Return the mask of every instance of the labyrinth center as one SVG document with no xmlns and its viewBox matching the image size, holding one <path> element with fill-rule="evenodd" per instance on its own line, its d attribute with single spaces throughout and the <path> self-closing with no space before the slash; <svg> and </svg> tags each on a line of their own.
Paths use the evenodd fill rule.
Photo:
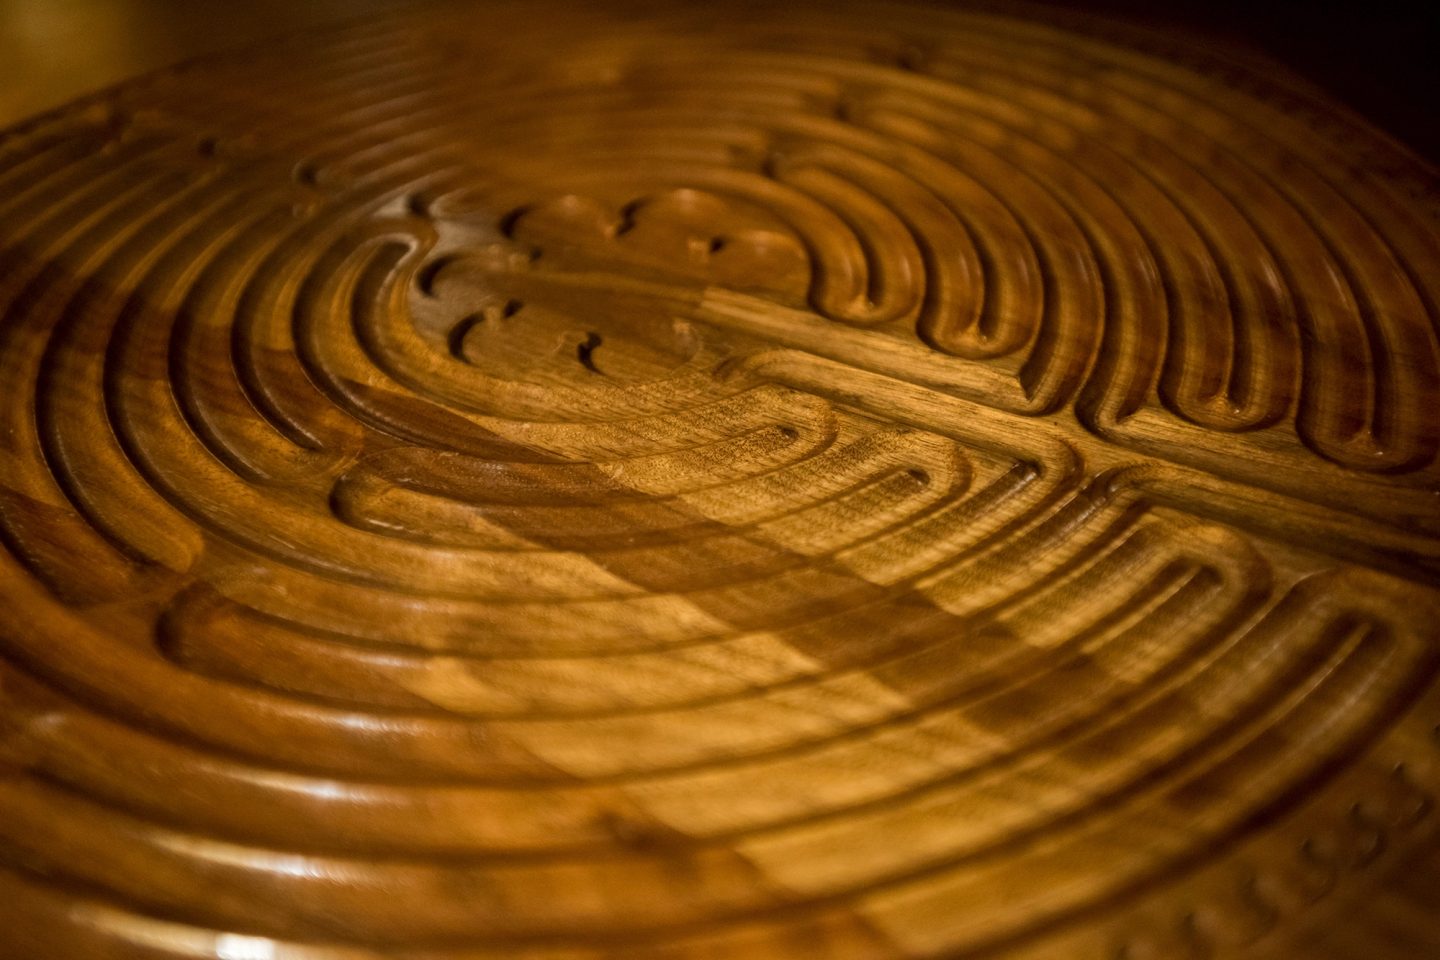
<svg viewBox="0 0 1440 960">
<path fill-rule="evenodd" d="M 270 960 L 626 960 L 1001 958 L 1415 957 L 1440 944 L 1436 791 L 1440 786 L 1440 348 L 1440 195 L 1434 168 L 1300 83 L 1123 28 L 878 3 L 781 12 L 736 4 L 582 7 L 529 4 L 368 19 L 152 74 L 0 134 L 0 929 L 0 957 Z"/>
</svg>

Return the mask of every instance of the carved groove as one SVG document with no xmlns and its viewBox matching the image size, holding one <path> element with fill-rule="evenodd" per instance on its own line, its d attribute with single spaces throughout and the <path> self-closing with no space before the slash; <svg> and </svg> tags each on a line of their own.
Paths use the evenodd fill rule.
<svg viewBox="0 0 1440 960">
<path fill-rule="evenodd" d="M 1355 942 L 1440 944 L 1435 798 L 1440 782 L 1440 513 L 1437 193 L 1432 169 L 1281 80 L 1251 78 L 1227 62 L 979 12 L 867 3 L 763 15 L 739 5 L 646 5 L 648 16 L 531 3 L 435 12 L 323 31 L 138 81 L 0 135 L 0 872 L 0 956 L 560 959 L 1342 956 Z"/>
</svg>

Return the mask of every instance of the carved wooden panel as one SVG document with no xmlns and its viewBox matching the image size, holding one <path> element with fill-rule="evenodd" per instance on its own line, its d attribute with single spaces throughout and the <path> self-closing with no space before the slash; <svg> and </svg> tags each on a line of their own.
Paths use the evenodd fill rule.
<svg viewBox="0 0 1440 960">
<path fill-rule="evenodd" d="M 789 12 L 715 4 L 593 8 L 528 3 L 365 21 L 157 74 L 9 131 L 0 142 L 0 947 L 4 957 L 628 960 L 962 958 L 1420 957 L 1440 948 L 1435 796 L 1440 783 L 1440 484 L 1436 314 L 1440 276 L 1435 171 L 1308 90 L 1152 39 L 978 13 L 872 4 Z"/>
</svg>

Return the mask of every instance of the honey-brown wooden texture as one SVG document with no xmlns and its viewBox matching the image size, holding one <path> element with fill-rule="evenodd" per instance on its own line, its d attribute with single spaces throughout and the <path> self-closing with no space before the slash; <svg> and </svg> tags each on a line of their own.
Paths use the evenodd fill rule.
<svg viewBox="0 0 1440 960">
<path fill-rule="evenodd" d="M 10 130 L 0 148 L 0 957 L 273 960 L 718 960 L 961 958 L 1422 957 L 1440 955 L 1436 793 L 1440 785 L 1440 541 L 1436 312 L 1440 275 L 1435 172 L 1370 127 L 1288 82 L 1167 42 L 994 15 L 872 3 L 817 8 L 520 3 L 366 19 L 155 74 Z"/>
</svg>

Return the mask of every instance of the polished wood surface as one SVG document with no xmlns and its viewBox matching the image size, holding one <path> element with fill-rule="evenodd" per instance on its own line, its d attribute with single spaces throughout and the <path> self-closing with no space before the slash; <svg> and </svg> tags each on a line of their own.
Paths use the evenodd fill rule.
<svg viewBox="0 0 1440 960">
<path fill-rule="evenodd" d="M 1166 38 L 1083 21 L 874 3 L 787 10 L 727 3 L 582 6 L 544 2 L 404 11 L 306 31 L 148 76 L 0 134 L 0 833 L 0 957 L 49 958 L 684 960 L 812 958 L 1376 958 L 1440 956 L 1440 693 L 1439 216 L 1435 170 L 1312 90 Z"/>
</svg>

